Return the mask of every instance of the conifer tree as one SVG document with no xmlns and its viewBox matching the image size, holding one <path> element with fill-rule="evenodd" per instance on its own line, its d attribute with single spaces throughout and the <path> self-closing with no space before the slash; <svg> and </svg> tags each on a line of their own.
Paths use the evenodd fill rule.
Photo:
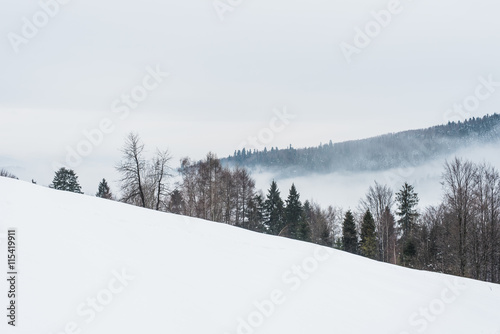
<svg viewBox="0 0 500 334">
<path fill-rule="evenodd" d="M 249 229 L 258 232 L 265 232 L 265 227 L 264 223 L 265 211 L 263 196 L 260 194 L 256 194 L 253 198 L 249 200 L 248 206 L 249 210 L 248 218 L 249 222 Z"/>
<path fill-rule="evenodd" d="M 361 227 L 361 233 L 360 250 L 362 255 L 369 258 L 373 259 L 377 259 L 377 247 L 378 243 L 376 238 L 375 223 L 374 219 L 370 211 L 371 210 L 367 210 L 363 218 L 363 221 Z"/>
<path fill-rule="evenodd" d="M 96 193 L 96 197 L 98 197 L 108 199 L 112 199 L 112 194 L 110 190 L 110 188 L 106 180 L 103 178 L 98 187 L 98 192 Z"/>
<path fill-rule="evenodd" d="M 416 256 L 417 250 L 416 239 L 412 236 L 415 228 L 416 220 L 418 216 L 416 209 L 419 201 L 418 194 L 414 191 L 414 187 L 405 182 L 402 188 L 396 195 L 396 200 L 398 204 L 398 209 L 397 214 L 400 218 L 397 222 L 402 233 L 400 241 L 401 259 L 403 266 L 411 265 L 412 259 Z"/>
<path fill-rule="evenodd" d="M 290 188 L 288 197 L 286 201 L 285 216 L 285 222 L 288 227 L 288 236 L 295 239 L 299 239 L 299 227 L 303 212 L 303 208 L 299 198 L 299 195 L 294 184 Z"/>
<path fill-rule="evenodd" d="M 294 184 L 292 184 L 289 193 L 288 197 L 286 201 L 285 216 L 285 222 L 287 226 L 287 236 L 292 238 L 305 241 L 309 241 L 310 237 L 310 234 L 307 222 L 304 218 L 304 210 L 301 202 L 299 193 L 298 193 Z"/>
<path fill-rule="evenodd" d="M 402 188 L 396 195 L 396 199 L 398 203 L 398 208 L 397 215 L 401 218 L 397 221 L 403 233 L 403 237 L 408 236 L 412 232 L 415 222 L 416 218 L 418 215 L 415 209 L 419 201 L 418 194 L 414 192 L 414 187 L 405 182 Z"/>
<path fill-rule="evenodd" d="M 78 181 L 78 177 L 73 170 L 62 167 L 56 172 L 52 184 L 49 186 L 54 189 L 72 192 L 78 193 L 82 193 L 81 188 Z"/>
<path fill-rule="evenodd" d="M 357 253 L 358 245 L 358 241 L 355 223 L 354 220 L 354 216 L 350 210 L 346 212 L 343 224 L 342 233 L 343 234 L 342 241 L 342 250 L 355 254 Z"/>
<path fill-rule="evenodd" d="M 278 235 L 284 227 L 283 217 L 284 205 L 282 200 L 280 196 L 280 192 L 277 186 L 277 184 L 273 179 L 264 204 L 266 216 L 265 222 L 267 231 L 269 234 Z"/>
</svg>

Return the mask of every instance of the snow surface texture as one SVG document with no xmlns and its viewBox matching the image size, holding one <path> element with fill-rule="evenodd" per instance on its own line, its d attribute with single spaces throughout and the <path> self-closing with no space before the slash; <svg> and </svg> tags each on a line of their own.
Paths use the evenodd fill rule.
<svg viewBox="0 0 500 334">
<path fill-rule="evenodd" d="M 439 333 L 500 334 L 500 286 L 441 274 L 405 269 L 307 243 L 250 232 L 226 225 L 143 209 L 111 201 L 49 189 L 15 180 L 0 178 L 0 235 L 4 236 L 9 227 L 17 227 L 19 260 L 17 327 L 8 326 L 7 309 L 2 306 L 0 333 L 52 334 L 61 333 L 181 333 L 204 334 L 265 333 L 271 334 L 338 333 Z M 3 278 L 0 285 L 1 305 L 7 305 L 7 282 Z M 0 240 L 2 268 L 6 268 L 6 241 L 4 237 Z"/>
</svg>

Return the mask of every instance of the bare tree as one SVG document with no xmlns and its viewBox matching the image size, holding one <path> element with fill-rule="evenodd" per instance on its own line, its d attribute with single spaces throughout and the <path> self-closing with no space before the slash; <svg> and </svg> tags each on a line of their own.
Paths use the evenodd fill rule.
<svg viewBox="0 0 500 334">
<path fill-rule="evenodd" d="M 182 181 L 179 186 L 181 194 L 185 204 L 184 207 L 183 214 L 188 216 L 195 217 L 199 217 L 196 209 L 199 198 L 199 194 L 196 188 L 197 178 L 197 167 L 188 157 L 181 159 L 181 165 L 179 171 L 182 177 Z"/>
<path fill-rule="evenodd" d="M 365 198 L 360 201 L 361 208 L 360 212 L 370 211 L 375 219 L 376 229 L 380 259 L 385 262 L 389 262 L 388 252 L 385 250 L 389 242 L 388 237 L 389 232 L 388 228 L 391 228 L 386 224 L 382 224 L 382 218 L 387 207 L 391 211 L 394 204 L 393 191 L 386 185 L 381 185 L 375 181 L 374 186 L 370 186 L 365 196 Z"/>
<path fill-rule="evenodd" d="M 468 263 L 467 258 L 469 247 L 468 243 L 469 231 L 473 217 L 473 210 L 472 206 L 473 198 L 475 176 L 477 170 L 473 163 L 456 158 L 451 162 L 445 162 L 445 170 L 442 183 L 445 191 L 445 201 L 447 205 L 454 223 L 454 227 L 453 234 L 455 238 L 458 256 L 458 267 L 457 274 L 464 276 L 467 274 Z"/>
<path fill-rule="evenodd" d="M 168 150 L 162 151 L 157 149 L 156 154 L 149 163 L 144 157 L 144 144 L 142 143 L 138 134 L 130 133 L 122 150 L 123 154 L 122 160 L 116 168 L 121 174 L 121 179 L 122 201 L 128 203 L 156 210 L 167 210 L 167 204 L 168 192 L 167 181 L 171 174 L 171 169 L 169 165 L 171 158 Z"/>
<path fill-rule="evenodd" d="M 116 168 L 121 175 L 121 189 L 123 194 L 122 201 L 128 203 L 144 207 L 146 207 L 146 199 L 144 187 L 144 180 L 146 172 L 146 162 L 143 156 L 144 144 L 141 143 L 139 135 L 134 133 L 130 133 L 127 138 L 124 146 L 122 150 L 123 158 L 119 165 Z"/>
<path fill-rule="evenodd" d="M 150 180 L 152 186 L 151 193 L 153 194 L 154 202 L 152 203 L 152 207 L 159 211 L 162 204 L 166 207 L 166 198 L 168 195 L 168 190 L 166 182 L 167 178 L 172 176 L 171 171 L 169 164 L 171 160 L 171 156 L 168 150 L 163 151 L 157 150 L 156 155 L 153 159 L 148 176 Z"/>
<path fill-rule="evenodd" d="M 334 232 L 333 225 L 335 222 L 336 216 L 335 209 L 331 206 L 326 210 L 321 209 L 320 205 L 311 200 L 312 201 L 306 200 L 303 205 L 304 211 L 304 217 L 309 227 L 311 234 L 311 241 L 318 244 L 326 246 L 333 246 L 334 242 Z"/>
<path fill-rule="evenodd" d="M 471 251 L 470 253 L 472 276 L 474 278 L 489 281 L 497 281 L 497 271 L 495 267 L 496 259 L 498 255 L 498 228 L 500 212 L 500 177 L 498 171 L 494 168 L 485 164 L 477 166 L 477 171 L 475 175 L 474 196 L 473 206 L 474 214 L 474 218 L 470 236 Z"/>
<path fill-rule="evenodd" d="M 184 211 L 186 215 L 243 227 L 249 229 L 261 228 L 256 220 L 259 215 L 260 205 L 256 202 L 255 183 L 246 169 L 240 168 L 231 169 L 223 166 L 215 154 L 209 152 L 203 161 L 193 162 L 187 158 L 182 159 L 179 171 L 182 177 L 182 181 L 178 186 L 184 200 Z"/>
<path fill-rule="evenodd" d="M 395 219 L 389 208 L 390 207 L 386 207 L 380 219 L 380 225 L 379 223 L 382 238 L 380 239 L 382 256 L 382 261 L 394 264 L 398 263 L 397 262 L 396 250 L 396 246 L 397 236 L 395 230 Z"/>
<path fill-rule="evenodd" d="M 343 224 L 344 212 L 341 207 L 334 207 L 330 205 L 324 212 L 325 218 L 331 234 L 330 238 L 332 243 L 334 247 L 340 248 L 340 244 L 342 236 L 342 228 Z"/>
<path fill-rule="evenodd" d="M 240 226 L 248 229 L 249 215 L 248 203 L 254 198 L 255 194 L 255 182 L 250 176 L 250 175 L 246 169 L 237 167 L 233 172 L 232 176 L 235 181 L 235 209 L 236 213 L 235 222 L 237 226 Z"/>
</svg>

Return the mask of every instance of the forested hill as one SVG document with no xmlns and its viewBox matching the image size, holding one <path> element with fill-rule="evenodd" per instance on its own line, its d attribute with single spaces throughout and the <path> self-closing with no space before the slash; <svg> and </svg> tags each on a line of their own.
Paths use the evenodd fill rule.
<svg viewBox="0 0 500 334">
<path fill-rule="evenodd" d="M 222 160 L 223 163 L 238 165 L 251 168 L 259 166 L 288 172 L 301 173 L 306 171 L 324 173 L 347 170 L 352 171 L 369 171 L 418 165 L 431 159 L 454 153 L 458 150 L 475 144 L 500 142 L 500 114 L 486 115 L 482 118 L 472 118 L 463 122 L 454 122 L 425 129 L 407 131 L 388 134 L 366 139 L 326 144 L 315 147 L 296 149 L 291 146 L 287 149 L 267 148 L 262 151 L 252 150 L 238 150 L 231 156 Z"/>
</svg>

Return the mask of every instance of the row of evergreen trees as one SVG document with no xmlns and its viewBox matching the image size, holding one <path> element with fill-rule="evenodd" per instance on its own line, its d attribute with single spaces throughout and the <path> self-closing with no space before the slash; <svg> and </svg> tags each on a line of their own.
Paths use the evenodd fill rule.
<svg viewBox="0 0 500 334">
<path fill-rule="evenodd" d="M 248 168 L 261 167 L 274 169 L 284 175 L 301 173 L 305 174 L 313 172 L 326 173 L 341 171 L 364 171 L 383 170 L 418 165 L 476 143 L 497 143 L 500 139 L 500 114 L 485 115 L 481 118 L 472 118 L 462 122 L 451 122 L 447 124 L 419 130 L 414 130 L 388 134 L 366 139 L 335 143 L 331 142 L 314 147 L 295 149 L 291 145 L 285 149 L 274 148 L 261 150 L 248 150 L 244 149 L 235 151 L 233 155 L 223 159 L 223 163 L 243 166 Z"/>
</svg>

